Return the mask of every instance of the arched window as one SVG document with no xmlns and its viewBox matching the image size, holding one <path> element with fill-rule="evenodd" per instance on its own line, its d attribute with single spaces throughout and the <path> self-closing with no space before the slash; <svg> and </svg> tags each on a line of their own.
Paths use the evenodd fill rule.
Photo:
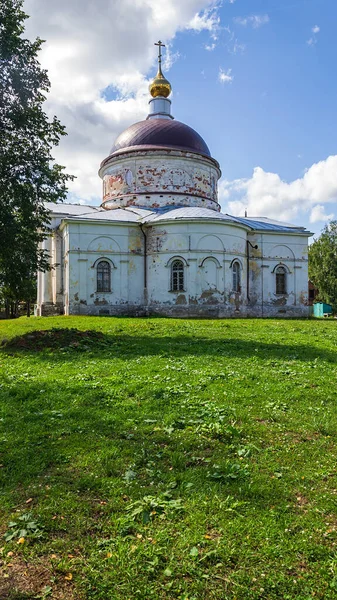
<svg viewBox="0 0 337 600">
<path fill-rule="evenodd" d="M 103 260 L 98 263 L 97 268 L 97 292 L 111 292 L 111 266 L 109 262 Z"/>
<path fill-rule="evenodd" d="M 287 272 L 285 267 L 281 266 L 280 266 L 276 268 L 276 294 L 286 294 L 287 292 L 286 277 Z"/>
<path fill-rule="evenodd" d="M 171 265 L 171 291 L 183 291 L 184 289 L 184 265 L 182 261 L 180 260 L 174 260 Z"/>
<path fill-rule="evenodd" d="M 232 272 L 233 282 L 232 280 L 233 287 L 233 291 L 237 292 L 241 292 L 241 270 L 239 262 L 237 262 L 237 261 L 233 263 L 232 268 Z"/>
</svg>

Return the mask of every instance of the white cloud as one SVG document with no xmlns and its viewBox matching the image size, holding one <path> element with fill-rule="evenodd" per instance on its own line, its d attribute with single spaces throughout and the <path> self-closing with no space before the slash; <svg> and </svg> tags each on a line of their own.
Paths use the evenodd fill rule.
<svg viewBox="0 0 337 600">
<path fill-rule="evenodd" d="M 246 46 L 245 44 L 241 43 L 236 39 L 234 39 L 232 47 L 228 50 L 233 54 L 244 53 Z"/>
<path fill-rule="evenodd" d="M 315 205 L 312 209 L 310 216 L 310 222 L 313 223 L 332 220 L 334 217 L 334 213 L 329 214 L 325 214 L 324 210 L 325 210 L 323 205 Z"/>
<path fill-rule="evenodd" d="M 205 44 L 204 47 L 207 51 L 212 51 L 216 48 L 220 30 L 221 28 L 220 22 L 220 18 L 218 12 L 220 5 L 217 0 L 207 8 L 195 14 L 188 24 L 186 28 L 194 31 L 198 33 L 202 31 L 208 31 L 210 35 L 210 43 Z"/>
<path fill-rule="evenodd" d="M 218 81 L 223 84 L 228 83 L 232 83 L 234 76 L 231 75 L 232 69 L 229 69 L 226 71 L 220 67 L 219 66 Z"/>
<path fill-rule="evenodd" d="M 245 17 L 238 17 L 234 18 L 234 22 L 238 24 L 243 26 L 247 26 L 249 25 L 253 27 L 254 28 L 258 28 L 266 24 L 270 21 L 269 15 L 268 14 L 264 14 L 262 15 L 252 15 Z"/>
<path fill-rule="evenodd" d="M 212 42 L 214 43 L 209 44 L 205 44 L 204 47 L 207 51 L 213 51 L 216 47 L 216 43 Z"/>
<path fill-rule="evenodd" d="M 225 210 L 234 215 L 243 215 L 246 207 L 249 215 L 266 216 L 286 221 L 294 219 L 300 215 L 309 214 L 317 204 L 320 209 L 316 208 L 313 213 L 314 218 L 323 215 L 324 206 L 337 201 L 337 155 L 333 155 L 324 160 L 314 164 L 305 172 L 304 176 L 289 183 L 282 180 L 278 174 L 265 172 L 261 167 L 256 167 L 251 178 L 231 181 L 221 180 L 219 188 L 219 198 L 224 206 Z M 323 218 L 330 218 L 329 214 Z"/>
<path fill-rule="evenodd" d="M 313 34 L 307 41 L 307 44 L 310 46 L 314 46 L 317 42 L 317 35 L 320 31 L 320 27 L 317 25 L 315 25 L 311 30 Z"/>
<path fill-rule="evenodd" d="M 234 33 L 230 28 L 229 26 L 226 26 L 222 29 L 228 34 L 228 38 L 226 42 L 226 46 L 229 53 L 232 54 L 243 53 L 245 49 L 245 45 L 239 42 Z"/>
<path fill-rule="evenodd" d="M 56 114 L 66 127 L 68 135 L 54 151 L 55 158 L 66 166 L 67 172 L 77 175 L 77 179 L 69 185 L 70 192 L 89 202 L 99 202 L 101 197 L 101 182 L 97 175 L 99 164 L 106 157 L 115 138 L 122 130 L 134 122 L 146 117 L 148 106 L 148 82 L 144 74 L 155 71 L 156 49 L 152 44 L 160 37 L 168 46 L 164 62 L 166 71 L 177 58 L 177 53 L 173 53 L 170 44 L 178 31 L 194 28 L 198 31 L 206 30 L 215 36 L 219 21 L 215 4 L 209 0 L 166 0 L 164 4 L 154 0 L 102 0 L 95 2 L 88 0 L 60 0 L 53 2 L 42 0 L 25 0 L 24 9 L 31 18 L 26 21 L 26 35 L 31 38 L 39 37 L 46 40 L 40 55 L 40 63 L 47 69 L 51 83 L 51 90 L 44 108 L 50 116 Z M 195 15 L 201 15 L 194 22 Z"/>
<path fill-rule="evenodd" d="M 165 53 L 163 57 L 162 66 L 164 71 L 169 71 L 174 63 L 180 58 L 180 54 L 179 51 L 173 52 L 172 51 L 172 45 L 169 43 L 167 43 L 165 49 Z"/>
<path fill-rule="evenodd" d="M 187 28 L 192 29 L 197 32 L 207 30 L 212 33 L 216 32 L 219 28 L 220 24 L 220 18 L 217 11 L 218 7 L 214 6 L 201 12 L 195 14 L 188 24 Z"/>
</svg>

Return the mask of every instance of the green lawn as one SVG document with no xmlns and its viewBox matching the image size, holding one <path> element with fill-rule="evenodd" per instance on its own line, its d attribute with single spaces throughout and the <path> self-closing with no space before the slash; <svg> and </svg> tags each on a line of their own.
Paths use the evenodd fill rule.
<svg viewBox="0 0 337 600">
<path fill-rule="evenodd" d="M 212 600 L 337 599 L 337 323 L 333 321 L 124 319 L 80 317 L 28 318 L 0 323 L 0 430 L 0 599 L 20 600 L 38 598 L 105 600 L 150 599 Z"/>
</svg>

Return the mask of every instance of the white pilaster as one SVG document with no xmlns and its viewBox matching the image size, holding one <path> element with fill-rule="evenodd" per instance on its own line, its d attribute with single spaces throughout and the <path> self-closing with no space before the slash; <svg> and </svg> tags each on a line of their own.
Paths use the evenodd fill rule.
<svg viewBox="0 0 337 600">
<path fill-rule="evenodd" d="M 42 291 L 41 304 L 49 303 L 53 303 L 53 292 L 52 271 L 46 271 L 43 273 L 41 273 L 41 281 L 42 285 L 41 287 Z M 49 264 L 52 265 L 53 263 L 52 248 L 52 235 L 48 233 L 48 235 L 42 244 L 42 248 L 48 252 L 49 256 Z"/>
</svg>

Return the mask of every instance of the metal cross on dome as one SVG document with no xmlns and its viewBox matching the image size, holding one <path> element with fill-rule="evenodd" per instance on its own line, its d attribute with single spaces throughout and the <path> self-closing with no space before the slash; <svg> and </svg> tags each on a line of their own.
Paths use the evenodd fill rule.
<svg viewBox="0 0 337 600">
<path fill-rule="evenodd" d="M 166 46 L 160 40 L 156 43 L 153 44 L 156 45 L 159 47 L 158 50 L 158 61 L 159 65 L 161 65 L 161 61 L 162 57 L 161 48 Z"/>
</svg>

